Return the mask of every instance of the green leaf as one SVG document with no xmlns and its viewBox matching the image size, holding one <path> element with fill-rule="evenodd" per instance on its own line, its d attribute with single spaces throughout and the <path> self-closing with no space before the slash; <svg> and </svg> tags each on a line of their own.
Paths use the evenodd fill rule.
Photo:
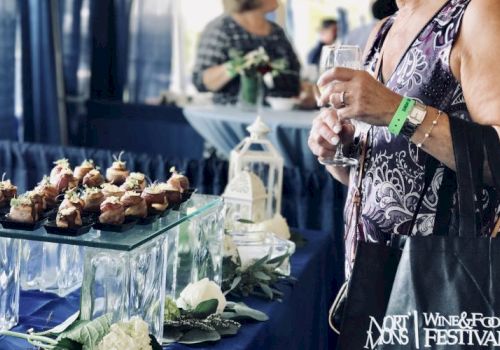
<svg viewBox="0 0 500 350">
<path fill-rule="evenodd" d="M 86 348 L 91 349 L 96 346 L 109 331 L 112 321 L 112 314 L 107 314 L 90 321 L 77 321 L 66 331 L 62 333 L 58 336 L 57 340 L 68 339 L 75 341 L 81 344 Z"/>
<path fill-rule="evenodd" d="M 65 338 L 58 341 L 58 342 L 53 349 L 54 350 L 82 350 L 82 344 L 79 343 L 69 339 Z"/>
<path fill-rule="evenodd" d="M 219 303 L 217 299 L 212 299 L 201 302 L 199 305 L 198 303 L 197 307 L 192 311 L 192 316 L 199 319 L 203 319 L 216 312 Z"/>
<path fill-rule="evenodd" d="M 273 293 L 271 289 L 268 285 L 263 283 L 259 283 L 259 285 L 262 290 L 268 298 L 272 300 L 273 298 Z"/>
<path fill-rule="evenodd" d="M 267 256 L 265 256 L 258 260 L 253 263 L 250 267 L 250 268 L 254 268 L 258 267 L 262 265 L 266 262 L 268 261 L 269 256 L 265 255 Z"/>
<path fill-rule="evenodd" d="M 267 321 L 269 318 L 265 313 L 255 309 L 251 308 L 245 304 L 243 303 L 237 303 L 234 308 L 235 311 L 237 315 L 250 318 L 259 321 L 264 322 L 262 321 Z"/>
<path fill-rule="evenodd" d="M 227 306 L 222 316 L 224 319 L 228 319 L 240 321 L 247 320 L 265 321 L 268 320 L 268 316 L 264 313 L 258 310 L 251 308 L 243 303 L 231 303 L 228 308 Z"/>
<path fill-rule="evenodd" d="M 282 264 L 289 256 L 289 254 L 283 254 L 285 255 L 278 256 L 271 259 L 267 261 L 267 264 L 273 265 L 277 265 L 278 266 Z"/>
<path fill-rule="evenodd" d="M 158 343 L 157 339 L 152 335 L 150 333 L 150 337 L 151 341 L 150 343 L 152 347 L 152 350 L 163 350 L 162 346 Z"/>
<path fill-rule="evenodd" d="M 183 334 L 182 338 L 178 342 L 182 344 L 194 344 L 206 342 L 213 342 L 217 341 L 221 339 L 221 337 L 217 331 L 205 331 L 198 329 L 193 329 Z"/>
<path fill-rule="evenodd" d="M 251 220 L 245 219 L 241 219 L 237 220 L 239 223 L 248 224 L 254 224 L 255 222 Z"/>
<path fill-rule="evenodd" d="M 238 277 L 235 277 L 231 284 L 230 288 L 226 291 L 225 290 L 224 295 L 226 295 L 236 288 L 239 284 L 241 282 L 242 278 L 241 276 L 236 276 Z"/>
<path fill-rule="evenodd" d="M 270 281 L 271 279 L 272 278 L 263 272 L 261 271 L 256 271 L 254 274 L 255 277 L 260 280 L 266 281 Z"/>
<path fill-rule="evenodd" d="M 238 325 L 230 325 L 227 327 L 216 327 L 216 329 L 220 336 L 226 336 L 233 335 L 237 334 L 240 328 Z"/>
<path fill-rule="evenodd" d="M 164 343 L 174 343 L 181 339 L 184 333 L 180 330 L 178 328 L 166 326 L 164 328 L 163 340 L 161 341 Z"/>
<path fill-rule="evenodd" d="M 50 329 L 42 332 L 36 333 L 33 334 L 40 335 L 52 334 L 56 335 L 59 334 L 63 332 L 76 322 L 78 320 L 80 313 L 78 310 L 77 312 L 72 315 L 63 322 L 60 324 Z"/>
</svg>

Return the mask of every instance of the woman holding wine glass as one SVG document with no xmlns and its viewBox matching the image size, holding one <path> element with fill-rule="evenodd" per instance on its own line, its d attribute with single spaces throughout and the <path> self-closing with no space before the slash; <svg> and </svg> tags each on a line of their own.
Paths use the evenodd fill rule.
<svg viewBox="0 0 500 350">
<path fill-rule="evenodd" d="M 334 157 L 339 143 L 351 150 L 350 157 L 357 156 L 360 165 L 349 167 L 327 165 L 327 169 L 335 178 L 350 187 L 345 211 L 346 233 L 346 276 L 350 275 L 358 241 L 384 242 L 391 234 L 432 234 L 438 195 L 445 171 L 455 170 L 455 162 L 449 124 L 450 118 L 461 118 L 470 122 L 494 126 L 500 134 L 500 84 L 496 83 L 500 75 L 500 66 L 497 61 L 500 54 L 500 2 L 493 0 L 397 0 L 399 11 L 379 24 L 372 34 L 365 53 L 364 70 L 336 67 L 325 72 L 318 81 L 321 92 L 320 104 L 332 107 L 323 109 L 314 121 L 308 144 L 320 161 Z M 499 208 L 495 208 L 491 199 L 494 194 L 485 189 L 481 199 L 483 210 L 483 234 L 490 234 L 498 215 Z M 433 157 L 441 162 L 428 187 L 423 181 L 427 157 Z M 368 131 L 355 138 L 355 129 L 351 119 L 371 125 Z M 416 211 L 420 196 L 423 200 L 413 232 L 409 232 L 413 215 Z M 491 177 L 490 169 L 485 169 L 486 178 Z"/>
</svg>

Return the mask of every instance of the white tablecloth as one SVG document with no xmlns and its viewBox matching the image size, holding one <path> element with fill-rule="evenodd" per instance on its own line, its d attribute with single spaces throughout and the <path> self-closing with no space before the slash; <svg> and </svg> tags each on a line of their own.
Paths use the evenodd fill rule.
<svg viewBox="0 0 500 350">
<path fill-rule="evenodd" d="M 268 137 L 281 153 L 284 158 L 286 166 L 313 170 L 321 167 L 307 146 L 307 141 L 312 122 L 317 113 L 316 111 L 275 111 L 265 107 L 261 114 L 263 120 L 272 130 Z M 205 140 L 216 148 L 222 154 L 228 157 L 230 152 L 248 134 L 246 127 L 252 123 L 257 116 L 256 112 L 245 112 L 236 107 L 220 106 L 188 107 L 184 108 L 184 115 L 195 130 L 203 136 Z"/>
</svg>

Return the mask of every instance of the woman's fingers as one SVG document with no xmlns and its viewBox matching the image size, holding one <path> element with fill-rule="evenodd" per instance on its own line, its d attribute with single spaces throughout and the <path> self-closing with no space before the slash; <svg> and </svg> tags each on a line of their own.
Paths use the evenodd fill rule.
<svg viewBox="0 0 500 350">
<path fill-rule="evenodd" d="M 335 81 L 348 81 L 353 78 L 357 71 L 347 68 L 338 67 L 327 71 L 321 75 L 317 83 L 320 88 L 329 84 Z"/>
<path fill-rule="evenodd" d="M 321 106 L 326 106 L 330 105 L 337 109 L 340 108 L 341 104 L 340 98 L 341 98 L 340 94 L 344 91 L 348 90 L 348 83 L 338 81 L 334 81 L 325 86 L 321 89 L 322 93 L 319 101 Z"/>
</svg>

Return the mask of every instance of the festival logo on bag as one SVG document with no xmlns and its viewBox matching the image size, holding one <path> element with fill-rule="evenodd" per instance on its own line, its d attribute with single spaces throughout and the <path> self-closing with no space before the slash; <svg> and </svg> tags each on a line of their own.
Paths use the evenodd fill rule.
<svg viewBox="0 0 500 350">
<path fill-rule="evenodd" d="M 394 315 L 386 316 L 380 321 L 371 316 L 364 349 L 374 350 L 383 345 L 406 346 L 412 346 L 417 349 L 431 349 L 437 346 L 464 346 L 481 347 L 500 346 L 500 317 L 488 316 L 481 313 L 470 313 L 464 312 L 459 315 L 444 315 L 440 313 L 420 313 L 414 311 L 404 315 Z"/>
</svg>

